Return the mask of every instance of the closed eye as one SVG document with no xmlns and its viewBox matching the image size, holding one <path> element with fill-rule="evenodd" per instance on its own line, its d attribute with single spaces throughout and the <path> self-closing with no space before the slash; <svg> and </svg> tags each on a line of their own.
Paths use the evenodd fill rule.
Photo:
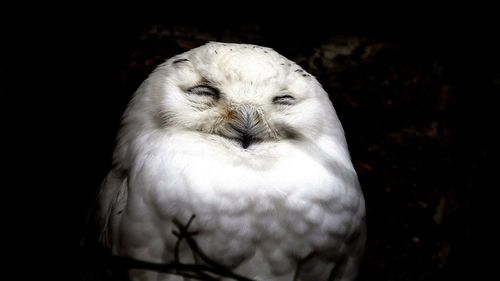
<svg viewBox="0 0 500 281">
<path fill-rule="evenodd" d="M 196 86 L 188 89 L 187 91 L 189 94 L 201 96 L 207 96 L 212 97 L 216 99 L 218 99 L 220 95 L 220 93 L 217 89 L 210 86 L 204 85 L 200 85 L 202 86 Z"/>
<path fill-rule="evenodd" d="M 280 95 L 282 96 L 277 96 L 273 98 L 273 102 L 274 104 L 285 105 L 291 105 L 295 103 L 295 99 L 293 96 L 289 95 Z"/>
</svg>

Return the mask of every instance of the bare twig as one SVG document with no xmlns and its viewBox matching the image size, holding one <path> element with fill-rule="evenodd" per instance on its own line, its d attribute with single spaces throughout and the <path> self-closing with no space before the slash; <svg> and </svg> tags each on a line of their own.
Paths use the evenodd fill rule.
<svg viewBox="0 0 500 281">
<path fill-rule="evenodd" d="M 196 215 L 192 215 L 188 222 L 183 226 L 178 220 L 174 219 L 173 222 L 178 229 L 171 232 L 178 238 L 178 239 L 175 245 L 174 252 L 174 261 L 166 264 L 161 264 L 137 260 L 129 257 L 113 257 L 115 263 L 122 267 L 157 271 L 163 273 L 177 275 L 196 280 L 220 281 L 222 277 L 238 281 L 256 281 L 236 274 L 209 258 L 200 248 L 192 236 L 198 234 L 198 232 L 189 232 L 188 229 Z M 185 264 L 180 261 L 180 246 L 183 240 L 185 240 L 193 254 L 195 260 L 195 264 Z M 198 257 L 206 264 L 198 264 L 197 257 Z"/>
</svg>

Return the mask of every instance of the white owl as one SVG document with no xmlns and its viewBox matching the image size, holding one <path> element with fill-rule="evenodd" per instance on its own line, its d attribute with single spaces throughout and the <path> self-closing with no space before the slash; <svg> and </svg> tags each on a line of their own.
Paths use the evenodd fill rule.
<svg viewBox="0 0 500 281">
<path fill-rule="evenodd" d="M 101 225 L 101 242 L 110 249 L 113 255 L 164 266 L 164 271 L 129 264 L 128 275 L 131 280 L 243 280 L 290 281 L 353 280 L 357 273 L 365 242 L 365 204 L 355 171 L 351 162 L 342 127 L 327 94 L 316 79 L 297 65 L 269 48 L 245 44 L 228 44 L 212 42 L 169 59 L 158 67 L 140 86 L 124 114 L 114 156 L 114 167 L 105 180 L 99 195 L 99 217 Z"/>
</svg>

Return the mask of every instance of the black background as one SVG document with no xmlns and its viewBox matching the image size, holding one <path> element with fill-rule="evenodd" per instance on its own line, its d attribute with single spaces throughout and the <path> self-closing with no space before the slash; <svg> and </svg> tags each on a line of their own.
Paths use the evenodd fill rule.
<svg viewBox="0 0 500 281">
<path fill-rule="evenodd" d="M 384 221 L 393 219 L 402 226 L 409 218 L 397 215 L 411 199 L 401 198 L 401 209 L 392 211 L 379 206 L 377 202 L 385 202 L 379 193 L 365 189 L 380 182 L 369 176 L 361 177 L 370 210 L 374 210 L 369 226 L 374 236 L 367 249 L 368 257 L 362 269 L 362 280 L 489 280 L 497 260 L 497 197 L 499 185 L 494 180 L 498 171 L 495 136 L 499 128 L 497 115 L 498 85 L 490 82 L 499 76 L 498 16 L 491 7 L 418 6 L 398 7 L 362 6 L 349 8 L 336 4 L 331 7 L 296 4 L 294 12 L 269 8 L 263 5 L 245 6 L 229 5 L 231 12 L 216 11 L 215 7 L 181 7 L 155 1 L 129 2 L 108 4 L 35 5 L 20 3 L 2 10 L 0 87 L 2 103 L 3 140 L 5 144 L 3 195 L 6 243 L 13 266 L 8 268 L 22 279 L 30 275 L 51 279 L 77 280 L 84 263 L 79 243 L 87 212 L 101 181 L 109 169 L 113 144 L 120 116 L 133 90 L 143 77 L 130 75 L 123 78 L 123 71 L 141 35 L 151 24 L 160 23 L 164 26 L 186 26 L 192 28 L 203 28 L 214 35 L 234 31 L 237 26 L 252 24 L 258 26 L 261 35 L 259 43 L 272 47 L 287 56 L 302 53 L 336 35 L 366 36 L 396 43 L 405 47 L 410 57 L 439 59 L 452 75 L 454 106 L 450 113 L 452 141 L 447 149 L 450 162 L 443 188 L 454 194 L 456 210 L 444 227 L 425 231 L 430 239 L 436 237 L 451 244 L 445 266 L 440 268 L 433 262 L 433 249 L 416 251 L 419 256 L 397 256 L 406 251 L 394 242 L 403 237 L 412 237 L 404 227 L 385 228 Z M 427 181 L 440 181 L 438 170 L 423 175 Z M 354 140 L 353 159 L 361 158 L 364 154 L 355 150 L 362 142 Z M 345 121 L 346 132 L 364 133 L 348 127 L 359 123 Z M 354 115 L 346 108 L 339 111 L 341 119 Z M 404 177 L 396 172 L 388 175 L 393 178 Z M 428 228 L 427 223 L 409 229 Z M 430 193 L 441 192 L 437 189 L 424 191 Z"/>
</svg>

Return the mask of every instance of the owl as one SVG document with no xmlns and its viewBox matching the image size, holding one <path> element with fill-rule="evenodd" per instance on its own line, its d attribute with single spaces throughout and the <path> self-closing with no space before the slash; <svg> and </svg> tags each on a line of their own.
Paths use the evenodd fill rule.
<svg viewBox="0 0 500 281">
<path fill-rule="evenodd" d="M 317 80 L 296 64 L 269 48 L 247 44 L 210 42 L 167 60 L 153 71 L 137 90 L 124 113 L 113 156 L 113 168 L 103 182 L 98 197 L 99 241 L 115 257 L 127 261 L 126 274 L 130 280 L 159 281 L 201 280 L 318 281 L 326 280 L 347 281 L 356 278 L 365 243 L 365 203 L 355 170 L 351 161 L 343 129 L 328 95 Z"/>
</svg>

